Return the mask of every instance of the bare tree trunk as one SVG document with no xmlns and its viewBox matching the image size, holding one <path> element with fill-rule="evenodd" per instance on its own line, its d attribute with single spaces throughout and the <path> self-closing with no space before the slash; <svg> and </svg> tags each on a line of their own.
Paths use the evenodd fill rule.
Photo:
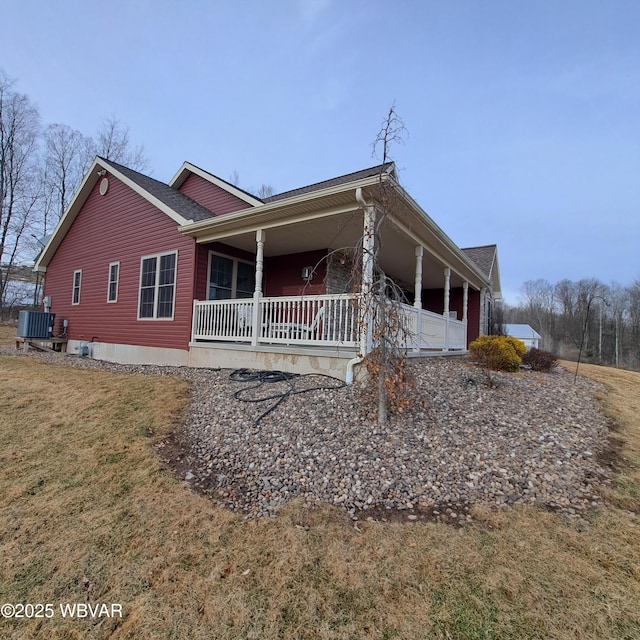
<svg viewBox="0 0 640 640">
<path fill-rule="evenodd" d="M 387 404 L 388 405 L 387 391 L 385 387 L 386 382 L 386 378 L 389 373 L 387 365 L 385 366 L 388 361 L 387 347 L 386 342 L 386 333 L 387 329 L 385 313 L 383 312 L 380 319 L 380 334 L 381 338 L 379 341 L 379 357 L 380 365 L 378 371 L 378 425 L 386 425 L 388 418 Z M 385 291 L 384 290 L 384 279 L 380 277 L 378 297 L 384 302 Z"/>
</svg>

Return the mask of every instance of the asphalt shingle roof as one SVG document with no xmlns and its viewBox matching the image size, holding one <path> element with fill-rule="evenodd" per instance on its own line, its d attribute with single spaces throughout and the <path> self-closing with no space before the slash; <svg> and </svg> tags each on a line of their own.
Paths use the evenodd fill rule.
<svg viewBox="0 0 640 640">
<path fill-rule="evenodd" d="M 462 252 L 474 262 L 489 278 L 491 277 L 497 249 L 497 245 L 493 244 L 479 247 L 461 248 Z"/>
<path fill-rule="evenodd" d="M 132 181 L 186 219 L 195 221 L 199 221 L 216 217 L 213 213 L 201 205 L 182 193 L 157 180 L 110 160 L 103 159 Z"/>
<path fill-rule="evenodd" d="M 393 167 L 393 163 L 389 162 L 384 164 L 379 165 L 327 180 L 274 195 L 263 199 L 264 203 L 269 203 L 296 196 L 343 184 L 370 177 L 373 177 L 381 173 L 386 173 Z"/>
<path fill-rule="evenodd" d="M 162 182 L 113 161 L 103 159 L 150 194 L 187 219 L 198 221 L 209 219 L 215 217 L 213 213 L 184 194 Z M 288 198 L 351 182 L 389 172 L 393 167 L 393 163 L 389 162 L 295 189 L 261 199 L 265 203 L 276 202 Z M 259 200 L 258 196 L 251 196 Z"/>
</svg>

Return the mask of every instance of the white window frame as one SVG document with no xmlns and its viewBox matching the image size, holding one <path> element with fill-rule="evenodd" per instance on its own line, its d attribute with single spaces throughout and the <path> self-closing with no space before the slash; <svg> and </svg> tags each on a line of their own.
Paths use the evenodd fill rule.
<svg viewBox="0 0 640 640">
<path fill-rule="evenodd" d="M 79 305 L 80 303 L 81 288 L 82 274 L 82 269 L 78 269 L 73 271 L 72 294 L 72 305 Z M 77 279 L 77 284 L 76 281 L 76 276 L 78 276 Z"/>
<path fill-rule="evenodd" d="M 109 263 L 108 274 L 107 297 L 107 303 L 116 303 L 118 299 L 119 282 L 120 268 L 120 261 Z M 116 285 L 115 286 L 115 296 L 113 299 L 110 297 L 112 284 Z M 112 268 L 117 266 L 117 270 L 115 279 L 112 279 Z"/>
<path fill-rule="evenodd" d="M 178 258 L 178 250 L 169 251 L 141 256 L 140 261 L 140 267 L 138 288 L 139 292 L 137 308 L 137 320 L 142 321 L 170 321 L 174 320 L 176 302 L 177 284 Z M 157 317 L 158 310 L 159 292 L 160 285 L 158 277 L 161 257 L 175 254 L 174 280 L 173 285 L 172 312 L 171 317 Z M 154 305 L 152 317 L 140 317 L 140 307 L 142 295 L 142 283 L 143 267 L 144 261 L 153 258 L 156 260 L 156 275 L 154 287 Z"/>
<path fill-rule="evenodd" d="M 211 282 L 211 266 L 212 256 L 217 256 L 233 261 L 232 276 L 231 299 L 237 299 L 237 286 L 238 264 L 240 262 L 250 265 L 254 268 L 254 275 L 255 273 L 255 262 L 236 257 L 216 251 L 210 250 L 209 251 L 207 273 L 207 282 L 206 297 L 209 301 L 209 293 Z"/>
</svg>

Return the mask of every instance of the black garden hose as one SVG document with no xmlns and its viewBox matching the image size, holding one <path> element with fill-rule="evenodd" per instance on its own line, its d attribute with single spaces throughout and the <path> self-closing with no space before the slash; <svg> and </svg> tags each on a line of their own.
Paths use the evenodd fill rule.
<svg viewBox="0 0 640 640">
<path fill-rule="evenodd" d="M 230 381 L 246 383 L 253 382 L 257 383 L 240 389 L 233 394 L 234 398 L 242 402 L 253 403 L 275 400 L 273 404 L 256 419 L 255 423 L 258 427 L 263 418 L 273 411 L 290 396 L 318 390 L 328 390 L 337 389 L 347 386 L 345 382 L 324 374 L 296 374 L 276 370 L 268 371 L 252 371 L 245 368 L 234 370 L 230 375 Z M 266 384 L 278 382 L 287 382 L 289 386 L 286 390 L 258 397 L 250 397 L 248 394 Z M 320 384 L 315 386 L 301 388 L 296 386 L 296 381 L 311 376 L 326 378 L 331 380 L 333 384 Z"/>
</svg>

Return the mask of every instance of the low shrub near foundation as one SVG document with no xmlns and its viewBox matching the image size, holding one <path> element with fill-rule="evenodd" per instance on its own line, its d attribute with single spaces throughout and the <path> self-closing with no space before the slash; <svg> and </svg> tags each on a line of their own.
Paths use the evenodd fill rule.
<svg viewBox="0 0 640 640">
<path fill-rule="evenodd" d="M 522 363 L 530 366 L 532 370 L 542 372 L 549 372 L 557 366 L 557 356 L 553 353 L 535 348 L 533 348 L 526 352 L 522 358 Z"/>
<path fill-rule="evenodd" d="M 526 353 L 526 348 L 523 342 L 514 338 L 502 336 L 481 336 L 470 344 L 470 351 L 472 358 L 482 366 L 492 370 L 501 371 L 517 371 L 522 363 L 521 357 Z"/>
</svg>

